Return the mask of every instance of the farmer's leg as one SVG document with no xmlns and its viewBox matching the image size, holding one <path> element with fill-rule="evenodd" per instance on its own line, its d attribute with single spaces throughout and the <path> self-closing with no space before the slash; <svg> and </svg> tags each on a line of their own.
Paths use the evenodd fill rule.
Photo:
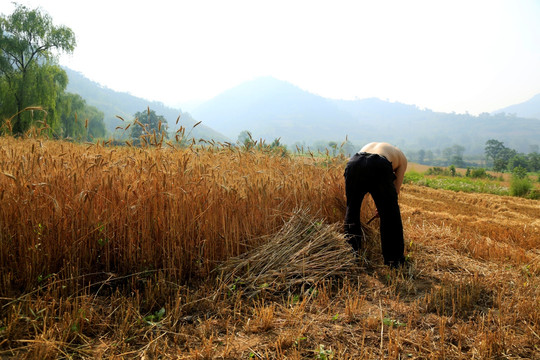
<svg viewBox="0 0 540 360">
<path fill-rule="evenodd" d="M 356 252 L 361 248 L 362 238 L 362 229 L 360 221 L 360 212 L 362 201 L 365 195 L 365 192 L 355 191 L 347 191 L 347 206 L 345 218 L 345 232 L 347 235 L 348 241 Z"/>
<path fill-rule="evenodd" d="M 345 170 L 345 185 L 347 205 L 345 217 L 345 221 L 344 230 L 347 235 L 348 241 L 356 252 L 360 249 L 362 240 L 362 229 L 360 221 L 360 212 L 362 201 L 366 193 L 367 192 L 363 189 L 361 172 L 362 160 L 356 155 L 352 157 Z"/>
<path fill-rule="evenodd" d="M 385 264 L 394 266 L 404 262 L 404 246 L 403 229 L 399 206 L 397 193 L 392 182 L 386 181 L 374 187 L 371 193 L 379 213 L 380 217 L 380 231 L 382 252 Z"/>
</svg>

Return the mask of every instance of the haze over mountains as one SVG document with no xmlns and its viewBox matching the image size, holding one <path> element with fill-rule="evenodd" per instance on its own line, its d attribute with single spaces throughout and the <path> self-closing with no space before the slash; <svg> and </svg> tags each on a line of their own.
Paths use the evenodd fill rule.
<svg viewBox="0 0 540 360">
<path fill-rule="evenodd" d="M 529 146 L 540 143 L 540 120 L 524 118 L 500 113 L 494 114 L 484 113 L 478 116 L 463 114 L 434 112 L 428 109 L 423 110 L 413 105 L 384 101 L 376 98 L 356 100 L 337 100 L 327 99 L 307 92 L 289 83 L 269 77 L 265 77 L 244 83 L 217 96 L 201 105 L 192 112 L 193 117 L 229 137 L 236 137 L 241 130 L 250 130 L 255 138 L 263 138 L 269 140 L 280 137 L 286 144 L 303 143 L 309 144 L 321 140 L 344 141 L 346 137 L 354 144 L 363 144 L 370 141 L 388 141 L 406 149 L 431 149 L 442 148 L 458 144 L 465 146 L 469 153 L 483 153 L 486 140 L 494 138 L 519 151 L 529 152 Z M 527 103 L 522 113 L 529 114 L 526 109 L 534 109 L 535 105 Z M 517 105 L 512 108 L 513 112 L 521 111 L 521 107 Z"/>
<path fill-rule="evenodd" d="M 493 139 L 503 141 L 505 145 L 522 152 L 530 152 L 530 145 L 540 145 L 540 94 L 525 103 L 512 106 L 492 114 L 484 113 L 477 116 L 462 114 L 436 112 L 411 105 L 377 99 L 345 100 L 328 99 L 305 91 L 292 84 L 270 77 L 263 77 L 236 86 L 201 104 L 189 114 L 183 112 L 180 123 L 188 128 L 198 121 L 203 121 L 193 132 L 194 137 L 214 138 L 219 141 L 236 141 L 239 134 L 245 130 L 250 131 L 255 139 L 263 138 L 269 143 L 279 137 L 284 144 L 310 146 L 317 142 L 326 143 L 333 141 L 340 143 L 347 138 L 355 147 L 371 141 L 388 141 L 408 150 L 431 149 L 442 149 L 456 144 L 463 145 L 469 154 L 483 153 L 486 140 Z M 126 120 L 131 118 L 135 112 L 144 110 L 148 106 L 167 119 L 172 130 L 180 110 L 167 107 L 160 103 L 151 102 L 104 88 L 72 71 L 68 71 L 70 82 L 68 91 L 78 93 L 86 99 L 88 103 L 106 112 L 106 121 L 108 128 L 114 130 L 119 122 L 114 115 L 125 116 Z"/>
<path fill-rule="evenodd" d="M 493 113 L 498 113 L 503 112 L 511 114 L 515 114 L 516 116 L 528 118 L 540 119 L 540 93 L 530 99 L 522 103 L 509 106 L 501 109 Z"/>
<path fill-rule="evenodd" d="M 182 112 L 180 109 L 176 109 L 166 106 L 162 103 L 158 102 L 153 102 L 133 96 L 127 93 L 118 92 L 110 89 L 90 80 L 79 73 L 68 68 L 63 68 L 68 75 L 69 81 L 67 88 L 68 92 L 76 93 L 82 96 L 86 100 L 88 104 L 96 107 L 104 113 L 104 121 L 109 132 L 116 138 L 120 138 L 130 135 L 122 130 L 115 129 L 119 126 L 125 127 L 127 124 L 116 117 L 121 116 L 125 121 L 133 121 L 133 115 L 138 112 L 144 111 L 148 107 L 159 115 L 162 115 L 168 122 L 169 132 L 173 132 L 177 130 L 180 125 L 186 128 L 186 135 L 196 123 L 189 113 Z M 196 138 L 213 139 L 217 141 L 227 141 L 226 137 L 203 124 L 200 124 L 192 130 L 191 135 Z M 176 121 L 179 115 L 181 116 L 177 126 Z"/>
</svg>

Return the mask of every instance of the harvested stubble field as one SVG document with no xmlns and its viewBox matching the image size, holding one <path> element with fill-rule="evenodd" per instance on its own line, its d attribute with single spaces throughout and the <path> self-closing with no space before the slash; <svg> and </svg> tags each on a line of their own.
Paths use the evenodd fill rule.
<svg viewBox="0 0 540 360">
<path fill-rule="evenodd" d="M 482 194 L 468 194 L 404 185 L 400 201 L 410 267 L 393 271 L 382 265 L 375 220 L 366 229 L 368 244 L 358 260 L 350 256 L 340 230 L 344 212 L 343 168 L 346 160 L 281 157 L 268 151 L 248 151 L 232 148 L 142 149 L 75 144 L 35 139 L 1 138 L 0 151 L 0 357 L 33 359 L 88 358 L 299 359 L 303 358 L 334 359 L 414 358 L 467 359 L 540 358 L 540 205 L 538 201 Z M 373 214 L 373 205 L 366 201 L 363 211 L 364 222 Z"/>
</svg>

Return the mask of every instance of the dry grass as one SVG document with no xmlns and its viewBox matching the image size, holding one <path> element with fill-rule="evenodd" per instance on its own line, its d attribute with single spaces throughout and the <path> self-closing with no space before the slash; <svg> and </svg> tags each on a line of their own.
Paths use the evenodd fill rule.
<svg viewBox="0 0 540 360">
<path fill-rule="evenodd" d="M 221 280 L 227 288 L 242 291 L 251 297 L 263 291 L 267 293 L 279 293 L 297 291 L 304 287 L 309 288 L 318 284 L 324 280 L 346 277 L 356 265 L 356 258 L 343 233 L 337 224 L 331 225 L 324 224 L 323 220 L 317 220 L 304 209 L 295 210 L 291 217 L 278 232 L 261 241 L 262 245 L 239 256 L 227 260 L 218 270 L 221 274 Z"/>
<path fill-rule="evenodd" d="M 158 149 L 112 148 L 41 140 L 1 138 L 0 151 L 0 357 L 39 359 L 73 358 L 284 359 L 322 358 L 346 359 L 401 358 L 478 359 L 540 359 L 540 210 L 538 201 L 490 195 L 466 194 L 405 185 L 400 199 L 410 268 L 395 271 L 383 266 L 378 242 L 377 219 L 367 229 L 368 242 L 356 265 L 352 265 L 339 230 L 344 214 L 343 159 L 287 158 L 257 151 L 247 152 L 236 149 Z M 363 210 L 364 222 L 373 214 L 373 205 L 367 201 Z M 222 272 L 212 272 L 222 263 Z"/>
</svg>

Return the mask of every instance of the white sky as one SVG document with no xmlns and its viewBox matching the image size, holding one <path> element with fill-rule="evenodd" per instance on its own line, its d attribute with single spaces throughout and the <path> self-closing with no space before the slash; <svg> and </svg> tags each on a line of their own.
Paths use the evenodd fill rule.
<svg viewBox="0 0 540 360">
<path fill-rule="evenodd" d="M 183 1 L 163 0 L 130 1 L 18 0 L 29 7 L 40 7 L 51 15 L 55 23 L 70 26 L 77 36 L 77 47 L 72 55 L 60 56 L 61 63 L 112 89 L 173 105 L 209 99 L 227 89 L 260 76 L 273 76 L 325 97 L 348 99 L 374 97 L 416 105 L 438 111 L 479 114 L 527 100 L 540 92 L 540 1 L 534 0 L 430 0 L 316 1 L 274 0 L 270 1 L 202 0 Z M 10 14 L 14 7 L 10 0 L 0 0 L 0 13 Z"/>
</svg>

